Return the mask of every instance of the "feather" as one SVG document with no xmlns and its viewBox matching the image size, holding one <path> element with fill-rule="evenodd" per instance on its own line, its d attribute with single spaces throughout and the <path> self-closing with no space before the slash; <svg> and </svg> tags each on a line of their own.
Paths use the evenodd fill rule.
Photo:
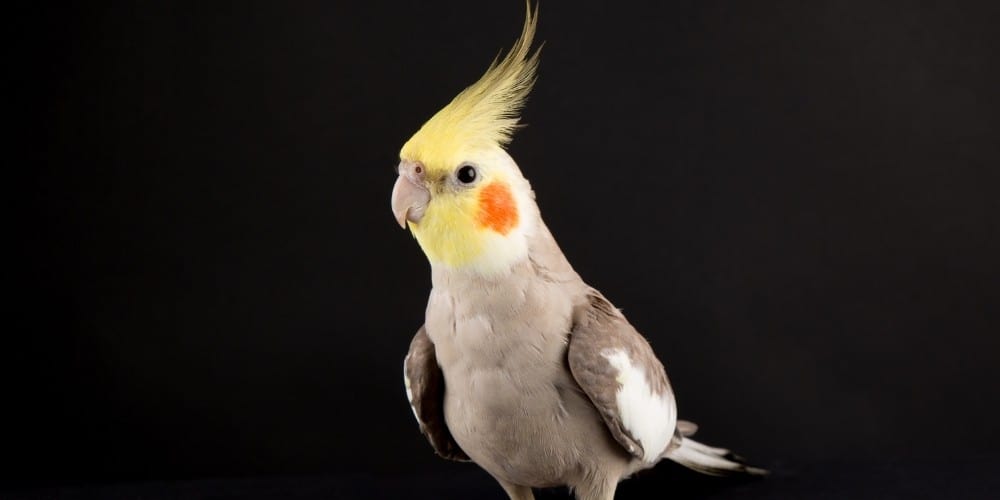
<svg viewBox="0 0 1000 500">
<path fill-rule="evenodd" d="M 449 171 L 462 162 L 470 151 L 499 147 L 509 144 L 520 119 L 520 112 L 535 81 L 540 49 L 530 52 L 537 22 L 537 6 L 532 10 L 529 0 L 521 36 L 502 60 L 496 58 L 479 80 L 459 93 L 454 99 L 431 118 L 405 143 L 400 152 L 400 158 L 423 163 L 431 172 Z"/>
</svg>

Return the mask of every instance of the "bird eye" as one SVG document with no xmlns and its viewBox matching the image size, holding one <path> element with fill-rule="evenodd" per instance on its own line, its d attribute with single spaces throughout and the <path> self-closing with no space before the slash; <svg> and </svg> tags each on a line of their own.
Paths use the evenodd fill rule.
<svg viewBox="0 0 1000 500">
<path fill-rule="evenodd" d="M 458 170 L 456 175 L 459 181 L 465 184 L 470 184 L 476 180 L 477 174 L 476 170 L 473 166 L 469 165 L 462 165 Z"/>
</svg>

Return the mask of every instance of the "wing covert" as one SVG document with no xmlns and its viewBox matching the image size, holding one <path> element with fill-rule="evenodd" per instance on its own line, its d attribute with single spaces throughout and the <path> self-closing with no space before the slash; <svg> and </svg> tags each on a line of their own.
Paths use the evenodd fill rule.
<svg viewBox="0 0 1000 500">
<path fill-rule="evenodd" d="M 455 441 L 446 424 L 444 416 L 444 403 L 445 387 L 444 378 L 436 359 L 434 346 L 422 326 L 412 340 L 409 351 L 404 361 L 404 381 L 409 402 L 422 432 L 428 439 L 438 455 L 451 460 L 468 461 L 468 457 Z"/>
<path fill-rule="evenodd" d="M 664 368 L 648 343 L 628 322 L 621 313 L 596 290 L 589 290 L 588 301 L 575 312 L 568 353 L 569 366 L 574 378 L 598 410 L 615 439 L 632 455 L 649 463 L 657 461 L 673 442 L 677 423 L 676 404 Z"/>
</svg>

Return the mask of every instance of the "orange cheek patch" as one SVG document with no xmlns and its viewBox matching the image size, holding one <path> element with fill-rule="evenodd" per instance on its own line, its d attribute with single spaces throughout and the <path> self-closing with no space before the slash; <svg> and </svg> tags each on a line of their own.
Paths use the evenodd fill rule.
<svg viewBox="0 0 1000 500">
<path fill-rule="evenodd" d="M 518 224 L 518 213 L 515 201 L 508 186 L 500 182 L 494 182 L 482 188 L 479 194 L 479 212 L 477 221 L 481 227 L 489 228 L 501 234 L 505 235 Z"/>
</svg>

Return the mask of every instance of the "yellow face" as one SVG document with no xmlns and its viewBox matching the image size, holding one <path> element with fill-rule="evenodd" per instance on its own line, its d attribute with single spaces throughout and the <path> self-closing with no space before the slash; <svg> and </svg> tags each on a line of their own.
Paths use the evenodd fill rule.
<svg viewBox="0 0 1000 500">
<path fill-rule="evenodd" d="M 452 162 L 456 165 L 448 168 L 444 162 L 427 163 L 421 157 L 403 158 L 400 165 L 400 182 L 419 193 L 416 202 L 397 202 L 394 197 L 394 209 L 403 213 L 410 228 L 431 263 L 452 268 L 468 268 L 487 273 L 499 271 L 526 253 L 525 220 L 530 211 L 530 190 L 525 197 L 527 184 L 508 155 L 498 147 L 468 154 L 466 160 Z M 410 210 L 410 206 L 416 206 L 418 213 Z"/>
</svg>

